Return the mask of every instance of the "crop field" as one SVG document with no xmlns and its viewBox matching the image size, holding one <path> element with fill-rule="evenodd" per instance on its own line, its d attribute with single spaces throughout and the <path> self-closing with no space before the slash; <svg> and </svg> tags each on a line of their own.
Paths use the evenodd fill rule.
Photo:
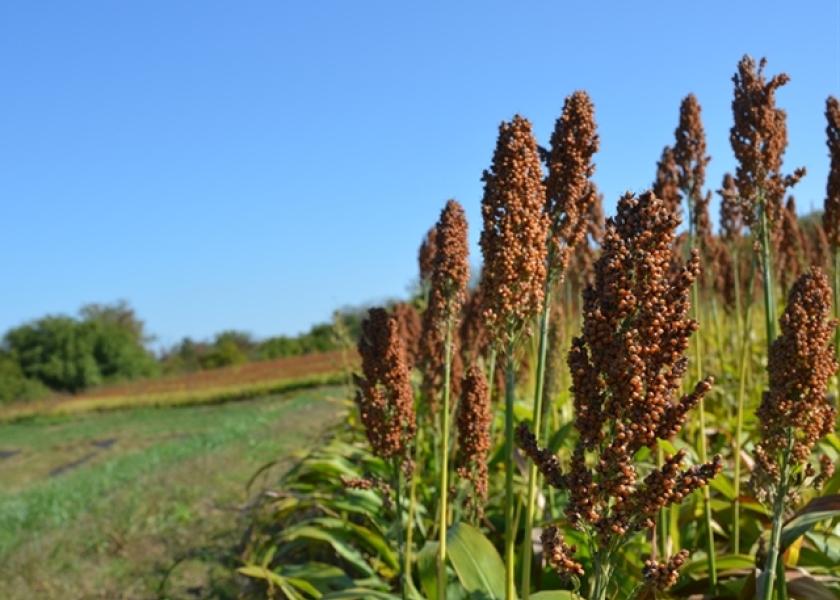
<svg viewBox="0 0 840 600">
<path fill-rule="evenodd" d="M 35 416 L 77 414 L 92 411 L 102 411 L 143 406 L 171 406 L 218 403 L 262 396 L 296 389 L 344 382 L 355 358 L 346 352 L 336 351 L 264 361 L 164 378 L 146 380 L 97 388 L 72 396 L 53 396 L 41 401 L 14 404 L 0 407 L 0 422 L 17 420 Z"/>
<path fill-rule="evenodd" d="M 721 220 L 712 230 L 705 135 L 699 99 L 690 94 L 681 102 L 674 144 L 663 151 L 651 191 L 623 195 L 606 221 L 593 177 L 599 142 L 593 100 L 582 90 L 567 97 L 548 144 L 540 146 L 529 121 L 518 114 L 500 125 L 492 161 L 482 177 L 481 274 L 471 288 L 466 213 L 457 200 L 448 201 L 419 249 L 420 290 L 406 302 L 370 310 L 362 324 L 354 411 L 345 428 L 280 479 L 277 494 L 262 498 L 251 515 L 238 570 L 246 595 L 299 599 L 334 598 L 601 600 L 677 598 L 830 600 L 840 598 L 840 441 L 837 428 L 837 316 L 840 299 L 840 102 L 829 96 L 824 114 L 831 165 L 823 213 L 800 219 L 789 191 L 805 174 L 804 169 L 782 167 L 787 140 L 786 113 L 776 105 L 775 92 L 788 83 L 787 75 L 767 76 L 765 62 L 743 57 L 734 76 L 732 148 L 736 161 L 718 189 Z"/>
<path fill-rule="evenodd" d="M 64 598 L 226 597 L 245 510 L 250 499 L 298 459 L 302 451 L 316 443 L 344 412 L 344 388 L 321 387 L 226 404 L 169 408 L 141 408 L 66 416 L 42 416 L 0 426 L 0 576 L 3 599 Z M 253 480 L 256 471 L 268 463 L 276 463 Z"/>
</svg>

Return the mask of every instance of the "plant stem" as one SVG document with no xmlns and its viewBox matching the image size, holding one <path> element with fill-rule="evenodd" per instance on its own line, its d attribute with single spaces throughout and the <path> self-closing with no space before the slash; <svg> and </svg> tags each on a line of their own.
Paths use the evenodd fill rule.
<svg viewBox="0 0 840 600">
<path fill-rule="evenodd" d="M 714 595 L 717 585 L 717 577 L 714 541 L 714 532 L 712 526 L 712 518 L 709 486 L 703 486 L 704 518 L 707 531 L 707 556 L 710 590 Z M 708 462 L 706 443 L 706 429 L 704 400 L 701 396 L 698 406 L 699 418 L 699 459 L 703 463 Z M 702 379 L 702 341 L 699 334 L 695 334 L 697 380 Z M 695 316 L 699 314 L 699 301 L 698 284 L 695 280 L 692 291 Z"/>
<path fill-rule="evenodd" d="M 717 579 L 716 562 L 709 486 L 703 486 L 704 518 L 707 531 L 707 557 L 710 592 L 714 595 L 717 585 Z M 705 410 L 704 399 L 701 395 L 698 406 L 699 418 L 699 457 L 702 464 L 707 462 Z M 694 208 L 691 193 L 685 193 L 688 200 L 689 226 L 689 245 L 693 250 L 697 244 L 695 227 Z M 699 332 L 695 332 L 694 338 L 696 358 L 695 362 L 697 382 L 703 378 L 702 356 L 702 338 Z M 696 279 L 692 286 L 692 307 L 695 321 L 700 322 L 699 283 Z"/>
<path fill-rule="evenodd" d="M 413 590 L 415 588 L 412 579 L 413 547 L 413 525 L 415 516 L 417 499 L 416 495 L 418 459 L 422 442 L 423 427 L 419 427 L 417 432 L 417 436 L 414 448 L 414 468 L 411 475 L 409 495 L 409 504 L 407 520 L 406 540 L 404 554 L 404 578 Z"/>
<path fill-rule="evenodd" d="M 543 394 L 550 312 L 552 279 L 547 277 L 545 288 L 545 297 L 540 322 L 539 345 L 533 408 L 533 430 L 536 436 L 540 436 L 542 431 L 543 401 Z M 525 538 L 522 550 L 522 571 L 521 594 L 523 600 L 528 600 L 530 596 L 530 588 L 532 553 L 531 535 L 535 516 L 535 498 L 539 478 L 536 465 L 533 461 L 529 461 L 528 478 L 528 487 L 525 517 Z"/>
<path fill-rule="evenodd" d="M 749 325 L 752 320 L 752 312 L 753 304 L 751 294 L 747 299 L 746 311 L 743 317 L 744 324 L 741 330 L 739 366 L 739 384 L 737 400 L 736 421 L 736 430 L 734 444 L 734 471 L 733 478 L 734 490 L 733 513 L 733 554 L 740 554 L 740 495 L 741 473 L 741 441 L 743 436 L 744 408 L 746 393 L 747 369 L 749 358 Z M 749 280 L 749 289 L 752 290 L 755 274 L 754 265 Z M 739 322 L 742 318 L 739 312 Z"/>
<path fill-rule="evenodd" d="M 440 497 L 438 573 L 438 598 L 445 599 L 446 583 L 446 540 L 448 525 L 448 455 L 450 408 L 450 391 L 452 340 L 452 319 L 446 323 L 444 367 L 443 408 L 441 414 L 442 423 L 441 440 L 441 458 L 440 485 L 439 489 Z"/>
<path fill-rule="evenodd" d="M 835 319 L 840 320 L 840 247 L 833 247 L 833 272 L 834 314 Z M 835 328 L 835 351 L 840 359 L 840 328 Z M 837 396 L 840 397 L 840 374 L 837 375 Z"/>
<path fill-rule="evenodd" d="M 405 560 L 405 546 L 403 542 L 402 525 L 402 506 L 401 489 L 402 475 L 399 458 L 394 458 L 393 463 L 396 503 L 396 533 L 400 558 L 400 570 L 398 578 L 402 599 L 407 600 L 406 577 L 407 570 Z"/>
<path fill-rule="evenodd" d="M 591 600 L 606 600 L 609 582 L 611 578 L 612 568 L 610 564 L 609 557 L 603 556 L 599 551 L 595 556 L 594 560 L 595 578 L 594 588 L 591 595 Z"/>
<path fill-rule="evenodd" d="M 763 280 L 763 291 L 765 311 L 765 321 L 767 336 L 767 343 L 768 351 L 775 337 L 775 317 L 776 313 L 773 282 L 772 262 L 769 233 L 769 223 L 766 211 L 766 204 L 763 198 L 763 193 L 759 194 L 759 204 L 761 235 L 761 261 Z"/>
<path fill-rule="evenodd" d="M 515 600 L 516 596 L 515 585 L 515 555 L 514 551 L 515 537 L 513 483 L 514 469 L 513 453 L 514 449 L 513 438 L 514 434 L 513 419 L 516 369 L 514 355 L 514 344 L 511 335 L 511 340 L 508 344 L 506 362 L 505 411 L 505 500 L 504 506 L 505 524 L 505 600 Z"/>
<path fill-rule="evenodd" d="M 792 431 L 788 428 L 788 446 L 782 454 L 781 476 L 774 500 L 772 525 L 770 545 L 765 563 L 765 567 L 762 574 L 764 581 L 762 600 L 773 600 L 774 579 L 779 578 L 779 588 L 786 586 L 783 567 L 781 573 L 777 573 L 777 565 L 780 553 L 781 533 L 783 521 L 783 515 L 788 488 L 789 468 L 789 458 L 792 436 Z"/>
</svg>

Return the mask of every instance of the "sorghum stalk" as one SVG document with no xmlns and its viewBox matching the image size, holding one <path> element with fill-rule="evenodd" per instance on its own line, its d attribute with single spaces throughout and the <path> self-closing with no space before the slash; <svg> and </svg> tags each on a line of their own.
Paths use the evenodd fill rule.
<svg viewBox="0 0 840 600">
<path fill-rule="evenodd" d="M 820 438 L 833 431 L 837 411 L 825 394 L 829 381 L 838 368 L 831 343 L 837 323 L 831 317 L 831 292 L 828 280 L 821 270 L 813 266 L 810 271 L 801 276 L 791 288 L 786 308 L 780 320 L 782 334 L 772 342 L 768 357 L 769 386 L 756 413 L 760 424 L 761 438 L 754 449 L 755 465 L 751 480 L 757 498 L 772 505 L 772 524 L 770 546 L 762 575 L 762 599 L 770 600 L 777 578 L 780 596 L 784 597 L 785 570 L 780 558 L 780 536 L 785 510 L 796 498 L 802 487 L 818 488 L 833 473 L 833 463 L 823 457 L 819 475 L 809 461 L 812 452 Z"/>
<path fill-rule="evenodd" d="M 402 529 L 402 515 L 403 517 L 401 490 L 402 486 L 402 474 L 399 461 L 396 457 L 392 462 L 392 468 L 394 472 L 394 479 L 396 506 L 396 517 L 395 522 L 398 547 L 399 561 L 399 570 L 398 577 L 402 600 L 407 600 L 407 592 L 406 579 L 410 572 L 410 567 L 407 561 L 406 544 L 404 544 Z"/>
<path fill-rule="evenodd" d="M 547 348 L 552 282 L 547 278 L 543 309 L 540 319 L 539 346 L 533 412 L 533 427 L 536 432 L 542 432 L 542 420 L 543 412 L 542 405 Z M 538 472 L 535 464 L 530 462 L 528 472 L 528 485 L 526 505 L 525 532 L 525 538 L 522 555 L 522 596 L 524 600 L 528 600 L 530 593 L 530 587 L 532 554 L 531 531 L 533 527 L 535 512 L 535 500 L 538 482 Z"/>
<path fill-rule="evenodd" d="M 484 256 L 484 281 L 487 285 L 484 297 L 487 326 L 496 344 L 505 343 L 506 368 L 505 403 L 505 466 L 506 470 L 505 515 L 505 593 L 508 600 L 515 598 L 515 545 L 513 481 L 513 408 L 515 388 L 515 358 L 516 344 L 526 327 L 542 308 L 547 267 L 546 262 L 549 219 L 544 210 L 546 195 L 537 145 L 528 120 L 516 115 L 512 121 L 501 125 L 491 168 L 484 173 L 485 186 L 482 207 L 484 226 L 481 237 L 481 245 Z"/>
<path fill-rule="evenodd" d="M 446 538 L 448 522 L 448 495 L 450 398 L 452 385 L 452 372 L 454 356 L 454 332 L 466 298 L 467 283 L 469 278 L 467 223 L 463 208 L 454 200 L 449 200 L 442 211 L 435 229 L 435 251 L 428 305 L 423 317 L 423 337 L 421 341 L 422 353 L 424 357 L 424 387 L 430 400 L 438 390 L 442 393 L 443 405 L 440 417 L 441 430 L 439 460 L 439 519 L 438 583 L 442 598 L 446 587 Z"/>
<path fill-rule="evenodd" d="M 741 479 L 741 440 L 743 435 L 744 407 L 746 392 L 747 369 L 749 358 L 749 325 L 744 325 L 740 337 L 741 344 L 739 362 L 739 384 L 737 400 L 736 421 L 736 431 L 734 443 L 734 472 L 733 477 L 734 489 L 733 512 L 733 554 L 740 554 L 740 501 Z M 747 296 L 747 304 L 745 314 L 743 318 L 746 324 L 751 323 L 753 306 L 752 293 Z M 755 275 L 754 260 L 753 267 L 749 281 L 748 289 L 752 290 Z M 740 287 L 740 280 L 736 278 L 736 282 Z"/>
<path fill-rule="evenodd" d="M 679 123 L 675 131 L 675 144 L 673 150 L 673 171 L 676 175 L 678 188 L 686 200 L 688 219 L 688 244 L 690 252 L 707 253 L 711 238 L 707 209 L 710 196 L 703 196 L 706 166 L 711 158 L 706 155 L 706 144 L 699 103 L 692 93 L 681 101 Z M 709 487 L 703 486 L 704 518 L 707 534 L 707 558 L 709 575 L 710 591 L 714 593 L 717 583 L 717 575 Z M 705 415 L 705 403 L 701 395 L 698 405 L 699 435 L 699 455 L 701 463 L 707 462 Z M 694 336 L 696 377 L 698 381 L 703 378 L 702 337 L 699 333 Z M 699 294 L 700 278 L 696 278 L 692 285 L 692 316 L 695 322 L 700 322 L 700 309 Z"/>
<path fill-rule="evenodd" d="M 505 501 L 504 505 L 505 529 L 505 598 L 512 599 L 516 597 L 515 586 L 515 554 L 514 549 L 516 532 L 514 526 L 513 476 L 514 472 L 513 456 L 514 448 L 514 419 L 513 410 L 515 398 L 516 370 L 516 365 L 514 356 L 515 346 L 512 340 L 507 346 L 505 398 Z"/>
<path fill-rule="evenodd" d="M 533 426 L 538 436 L 542 430 L 545 371 L 551 302 L 551 291 L 555 281 L 562 281 L 575 247 L 584 240 L 592 219 L 592 208 L 599 198 L 594 185 L 590 180 L 595 168 L 591 160 L 599 145 L 592 101 L 585 91 L 576 91 L 565 99 L 562 114 L 557 120 L 552 134 L 546 182 L 545 212 L 549 220 L 550 226 L 547 242 L 546 273 L 540 327 L 537 365 L 533 404 Z M 531 463 L 528 470 L 528 488 L 525 507 L 525 540 L 522 550 L 523 571 L 522 582 L 522 598 L 529 600 L 532 553 L 531 533 L 534 523 L 536 493 L 539 475 L 535 465 Z"/>
<path fill-rule="evenodd" d="M 452 325 L 451 321 L 446 325 L 445 342 L 444 383 L 443 398 L 441 445 L 441 458 L 442 466 L 440 476 L 440 511 L 439 520 L 440 524 L 439 537 L 438 572 L 438 598 L 445 598 L 446 582 L 446 541 L 448 526 L 448 498 L 449 492 L 448 479 L 449 463 L 448 459 L 449 449 L 450 389 L 452 342 Z"/>
</svg>

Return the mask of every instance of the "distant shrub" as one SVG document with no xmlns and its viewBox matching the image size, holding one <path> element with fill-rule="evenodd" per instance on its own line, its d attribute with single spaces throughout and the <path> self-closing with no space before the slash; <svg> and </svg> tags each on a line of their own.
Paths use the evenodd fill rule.
<svg viewBox="0 0 840 600">
<path fill-rule="evenodd" d="M 16 362 L 24 376 L 55 390 L 74 392 L 105 382 L 153 375 L 159 370 L 154 357 L 146 348 L 142 322 L 137 319 L 133 310 L 123 302 L 112 305 L 88 305 L 80 310 L 81 320 L 65 316 L 48 316 L 10 330 L 5 336 L 4 347 L 11 359 Z"/>
<path fill-rule="evenodd" d="M 0 353 L 0 404 L 5 404 L 11 402 L 33 400 L 46 396 L 49 392 L 48 388 L 38 381 L 26 378 L 17 362 L 12 357 L 5 353 Z"/>
</svg>

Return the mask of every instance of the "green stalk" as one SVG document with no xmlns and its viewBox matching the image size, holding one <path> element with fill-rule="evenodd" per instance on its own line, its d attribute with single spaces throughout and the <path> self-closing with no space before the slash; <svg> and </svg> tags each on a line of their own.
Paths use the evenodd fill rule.
<svg viewBox="0 0 840 600">
<path fill-rule="evenodd" d="M 514 551 L 515 539 L 514 500 L 513 489 L 514 463 L 513 458 L 514 446 L 513 442 L 514 432 L 514 411 L 515 377 L 516 375 L 513 337 L 512 335 L 507 350 L 505 401 L 505 499 L 504 507 L 505 525 L 505 600 L 516 600 L 515 581 L 515 555 Z"/>
<path fill-rule="evenodd" d="M 450 391 L 452 340 L 452 322 L 450 318 L 446 324 L 444 370 L 443 409 L 441 413 L 442 424 L 441 439 L 441 458 L 440 485 L 439 489 L 440 497 L 438 573 L 438 598 L 445 599 L 446 583 L 446 540 L 448 525 L 448 459 L 450 404 Z"/>
<path fill-rule="evenodd" d="M 733 553 L 740 554 L 740 500 L 741 478 L 741 442 L 743 434 L 744 408 L 746 393 L 747 367 L 749 359 L 749 324 L 752 320 L 752 313 L 753 303 L 750 295 L 747 299 L 746 313 L 743 318 L 745 322 L 741 335 L 741 349 L 739 361 L 739 385 L 737 401 L 736 422 L 736 431 L 734 443 L 734 472 L 733 476 L 734 490 L 733 513 Z M 753 268 L 749 281 L 749 287 L 751 291 L 756 270 Z"/>
<path fill-rule="evenodd" d="M 714 532 L 712 526 L 712 518 L 709 486 L 703 486 L 704 518 L 707 531 L 707 557 L 710 591 L 714 594 L 717 584 L 716 558 L 714 544 Z M 698 405 L 699 417 L 699 456 L 702 463 L 707 463 L 706 430 L 704 398 L 701 397 Z M 702 340 L 698 333 L 695 338 L 697 377 L 698 382 L 702 377 Z M 695 316 L 699 313 L 698 285 L 695 280 L 692 291 Z"/>
<path fill-rule="evenodd" d="M 407 521 L 406 540 L 404 554 L 404 577 L 412 588 L 414 588 L 412 577 L 413 551 L 413 526 L 416 510 L 417 499 L 416 495 L 418 460 L 420 449 L 422 445 L 422 439 L 423 427 L 417 429 L 417 436 L 414 449 L 414 461 L 415 467 L 412 471 L 410 483 L 409 502 Z"/>
<path fill-rule="evenodd" d="M 768 351 L 775 337 L 775 319 L 776 311 L 774 294 L 771 251 L 769 235 L 769 224 L 766 211 L 766 205 L 763 199 L 763 193 L 759 195 L 759 204 L 761 235 L 761 261 L 763 280 L 763 291 L 765 310 L 765 321 L 767 336 L 767 341 Z"/>
<path fill-rule="evenodd" d="M 405 546 L 403 545 L 402 522 L 401 482 L 403 477 L 400 466 L 400 462 L 398 458 L 394 458 L 392 463 L 394 471 L 396 503 L 396 532 L 398 543 L 398 547 L 400 558 L 400 571 L 398 575 L 399 585 L 402 599 L 407 600 L 406 577 L 408 570 L 405 565 Z"/>
<path fill-rule="evenodd" d="M 609 556 L 602 556 L 602 552 L 597 552 L 594 558 L 595 580 L 594 588 L 591 596 L 591 600 L 606 600 L 608 588 L 612 573 L 612 566 L 610 562 Z"/>
<path fill-rule="evenodd" d="M 707 533 L 707 563 L 708 567 L 710 592 L 714 595 L 717 585 L 717 578 L 716 561 L 709 486 L 703 486 L 704 517 Z M 698 406 L 699 418 L 699 456 L 702 463 L 707 463 L 705 407 L 704 399 L 701 395 Z M 699 382 L 703 378 L 702 355 L 702 337 L 698 331 L 694 335 L 696 358 L 696 378 Z M 689 226 L 689 246 L 693 249 L 696 243 L 696 235 L 694 219 L 694 207 L 691 199 L 692 195 L 688 189 L 686 195 L 688 200 Z M 699 283 L 696 279 L 692 286 L 692 307 L 695 321 L 700 321 L 699 290 Z"/>
<path fill-rule="evenodd" d="M 792 431 L 788 428 L 788 446 L 782 454 L 782 465 L 780 481 L 774 500 L 772 525 L 770 545 L 762 575 L 764 585 L 761 600 L 773 600 L 774 580 L 778 578 L 780 595 L 786 596 L 786 582 L 783 563 L 781 567 L 781 572 L 777 571 L 779 560 L 784 508 L 788 489 L 789 469 L 789 458 L 792 436 Z M 785 587 L 784 593 L 781 591 Z"/>
<path fill-rule="evenodd" d="M 547 342 L 549 326 L 552 281 L 550 277 L 546 279 L 545 296 L 540 322 L 540 328 L 536 382 L 534 392 L 533 415 L 533 432 L 539 437 L 542 430 L 543 400 L 543 393 L 545 374 L 545 366 L 547 351 Z M 539 478 L 536 465 L 533 461 L 529 461 L 528 478 L 528 487 L 525 517 L 525 539 L 522 550 L 522 572 L 521 593 L 523 600 L 528 600 L 530 596 L 530 588 L 532 553 L 531 532 L 533 528 L 535 513 L 535 501 L 537 486 Z"/>
</svg>

